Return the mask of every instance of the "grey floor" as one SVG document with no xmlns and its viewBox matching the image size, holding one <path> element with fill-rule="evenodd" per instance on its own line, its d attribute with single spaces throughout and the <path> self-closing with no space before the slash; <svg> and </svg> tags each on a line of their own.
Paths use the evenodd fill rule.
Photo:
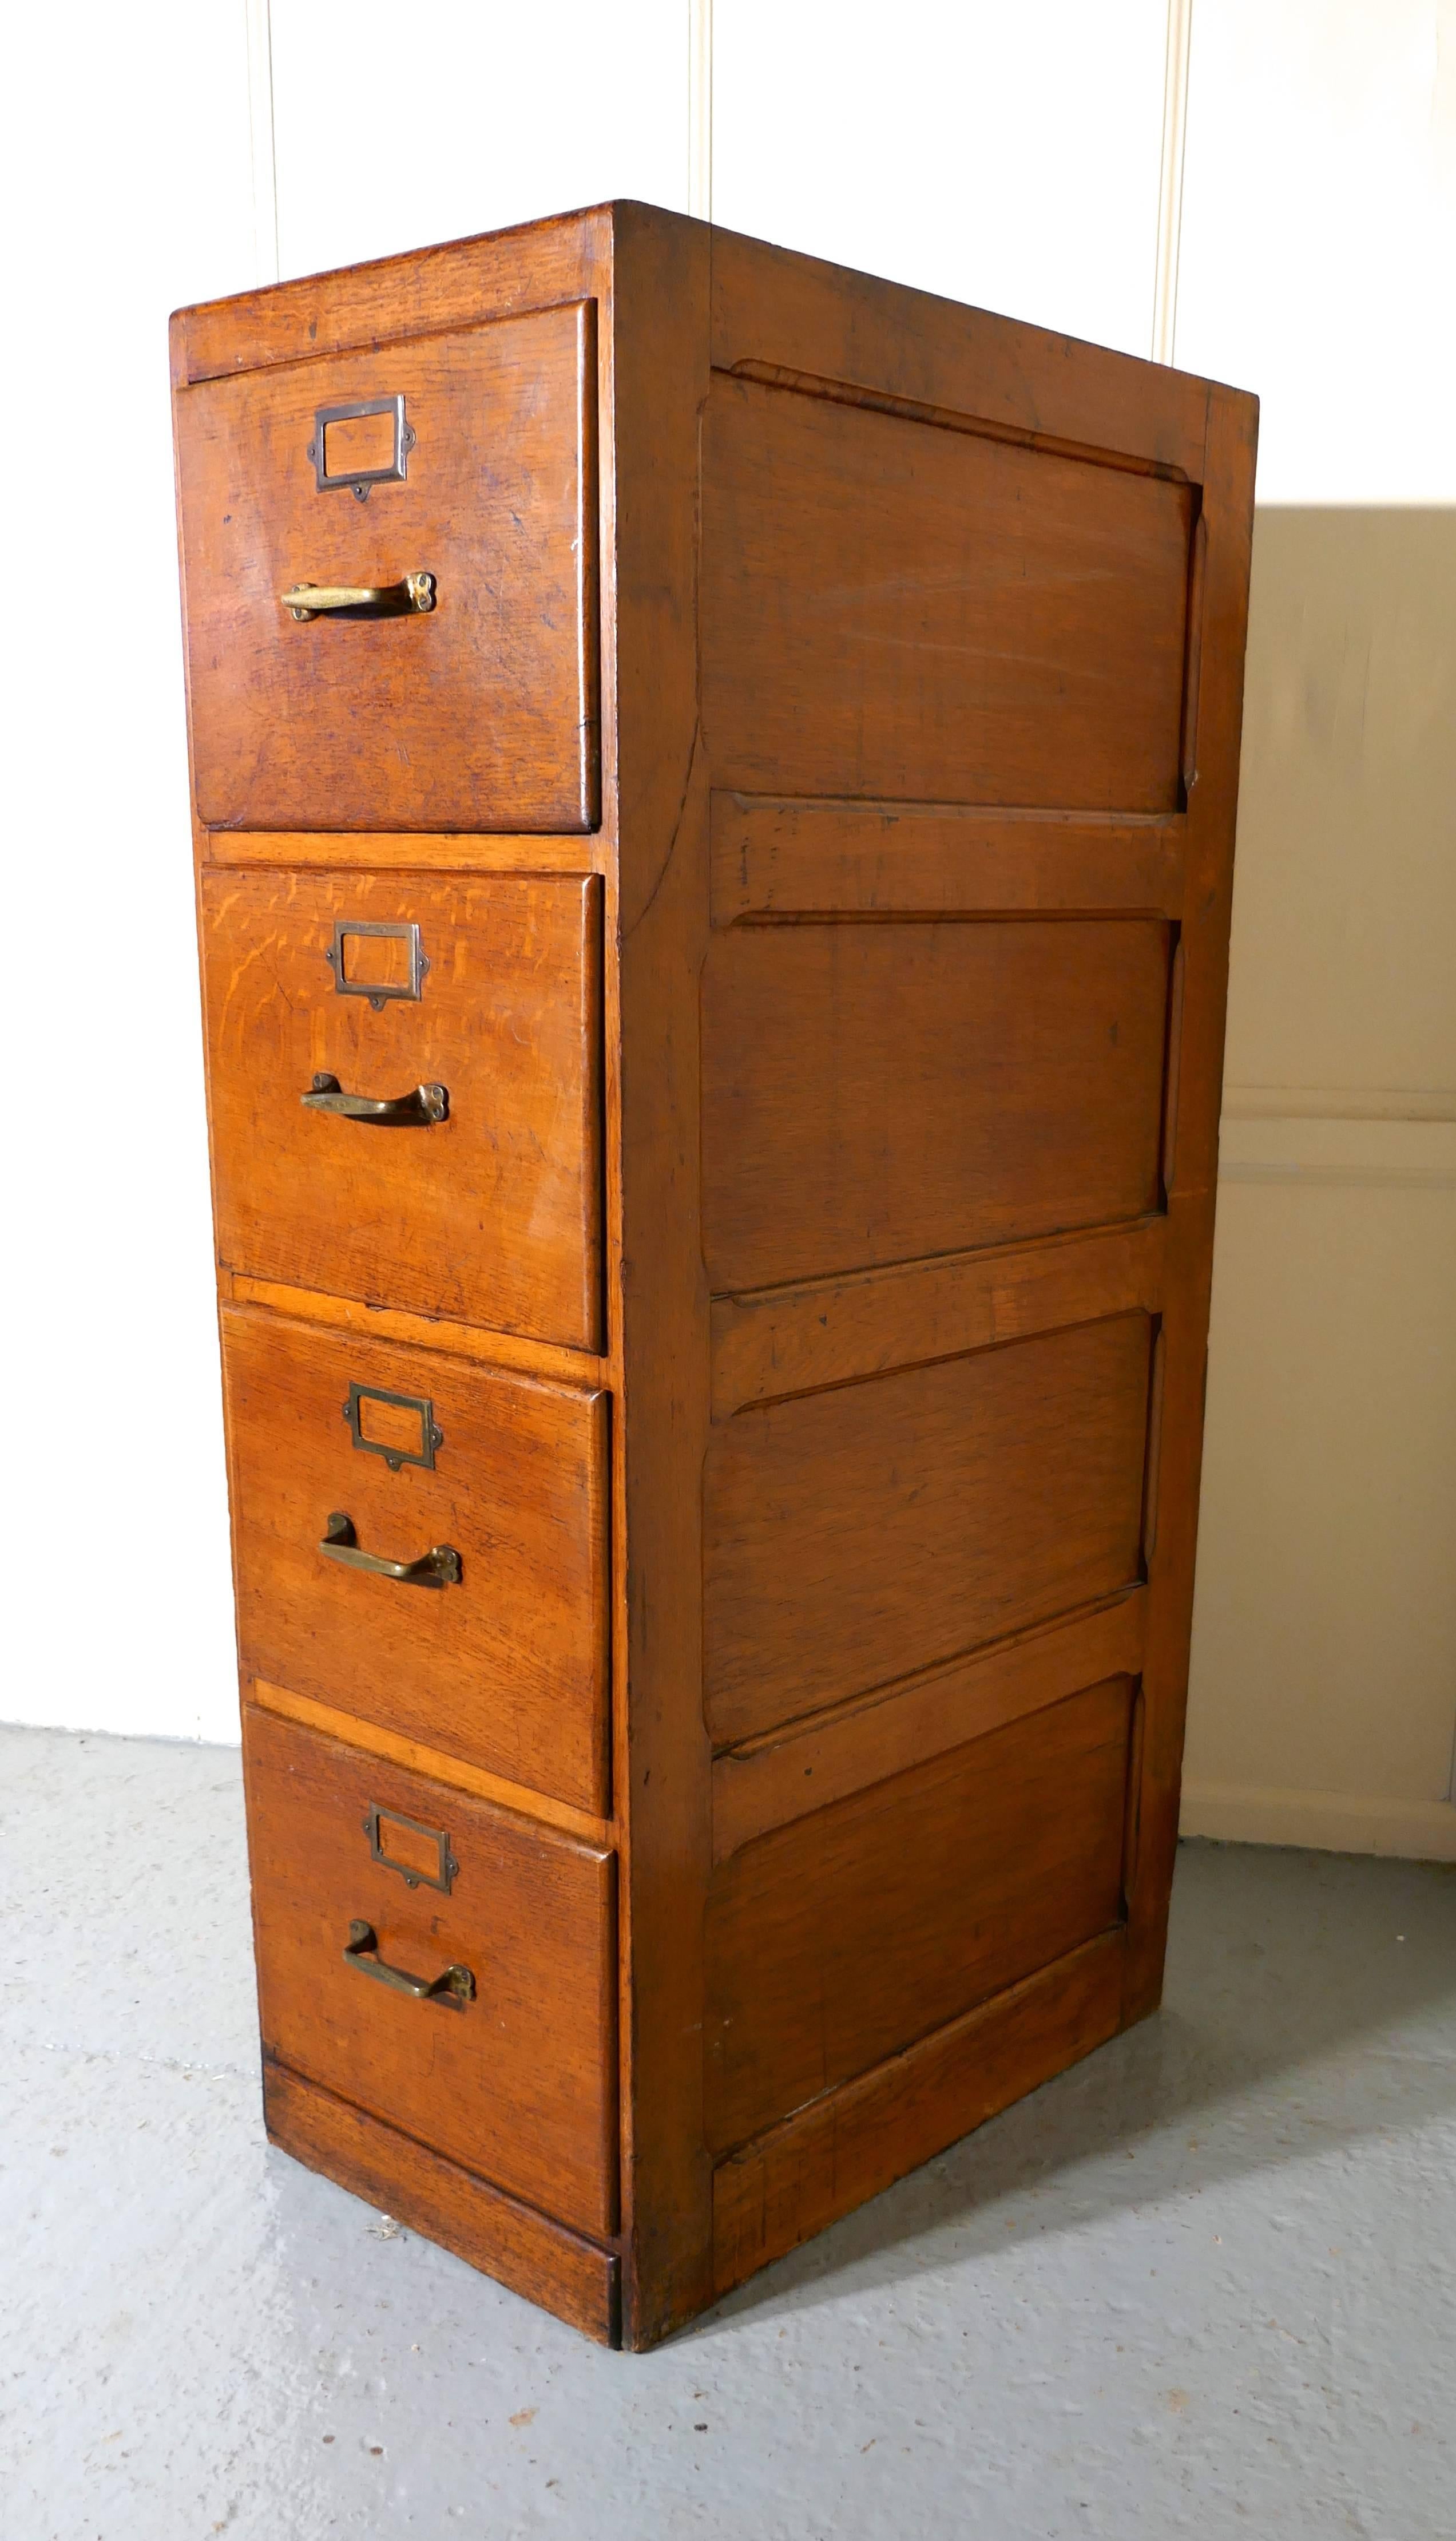
<svg viewBox="0 0 1456 2541">
<path fill-rule="evenodd" d="M 1445 2541 L 1456 2531 L 1456 1872 L 1429 1867 L 1204 1845 L 1182 1851 L 1165 2010 L 733 2296 L 690 2333 L 647 2359 L 606 2355 L 266 2146 L 259 2117 L 238 1761 L 230 1751 L 0 1730 L 0 2529 L 5 2541 L 315 2541 L 315 2536 L 739 2536 L 768 2541 L 977 2535 L 977 2541 L 1262 2536 Z"/>
</svg>

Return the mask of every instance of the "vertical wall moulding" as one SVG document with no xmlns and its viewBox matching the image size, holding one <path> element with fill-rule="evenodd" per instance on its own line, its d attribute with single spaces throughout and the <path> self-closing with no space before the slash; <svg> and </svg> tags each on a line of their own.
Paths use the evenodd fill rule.
<svg viewBox="0 0 1456 2541">
<path fill-rule="evenodd" d="M 1193 0 L 1167 0 L 1162 144 L 1160 165 L 1150 358 L 1171 366 L 1175 360 L 1178 279 Z"/>
<path fill-rule="evenodd" d="M 280 275 L 271 41 L 270 0 L 244 0 L 246 27 L 249 115 L 255 253 L 255 280 L 260 287 L 278 282 Z"/>
<path fill-rule="evenodd" d="M 688 210 L 693 217 L 708 221 L 712 220 L 713 102 L 713 0 L 689 0 Z"/>
</svg>

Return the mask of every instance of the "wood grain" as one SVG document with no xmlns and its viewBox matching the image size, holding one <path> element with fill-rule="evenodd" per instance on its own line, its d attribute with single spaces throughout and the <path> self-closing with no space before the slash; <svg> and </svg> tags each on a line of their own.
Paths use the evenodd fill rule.
<svg viewBox="0 0 1456 2541">
<path fill-rule="evenodd" d="M 1109 1931 L 926 2037 L 886 2062 L 830 2092 L 720 2165 L 714 2179 L 715 2284 L 719 2295 L 808 2238 L 1106 2041 L 1118 2029 L 1125 1935 Z"/>
<path fill-rule="evenodd" d="M 520 1819 L 246 1706 L 243 1734 L 261 2024 L 265 2054 L 481 2176 L 588 2233 L 611 2234 L 616 2224 L 614 1856 Z M 458 1866 L 450 1894 L 405 1879 L 373 1858 L 362 1821 L 374 1803 L 445 1832 Z M 376 1927 L 381 1960 L 425 1977 L 461 1963 L 474 1974 L 474 2001 L 415 2000 L 372 1980 L 342 1955 L 355 1918 Z"/>
<path fill-rule="evenodd" d="M 749 1404 L 821 1388 L 1131 1311 L 1156 1312 L 1161 1298 L 1165 1222 L 1159 1215 L 1133 1225 L 1047 1239 L 1029 1245 L 994 1248 L 714 1300 L 712 1314 L 714 1415 L 719 1420 Z"/>
<path fill-rule="evenodd" d="M 622 1390 L 617 1435 L 618 1759 L 625 1828 L 624 2022 L 629 2058 L 624 2125 L 624 2343 L 647 2348 L 712 2301 L 711 2173 L 703 2112 L 703 1916 L 711 1851 L 711 1755 L 698 1695 L 703 1639 L 702 1454 L 709 1424 L 708 1292 L 699 1237 L 700 975 L 708 924 L 708 776 L 697 726 L 698 423 L 707 389 L 710 232 L 638 205 L 614 211 L 615 616 L 620 841 L 616 905 L 607 922 L 617 961 L 618 1219 L 614 1273 L 619 1300 Z"/>
<path fill-rule="evenodd" d="M 719 376 L 704 420 L 703 718 L 718 785 L 754 792 L 1153 813 L 1177 811 L 1191 509 L 1187 487 Z"/>
<path fill-rule="evenodd" d="M 223 1270 L 218 1276 L 222 1300 L 264 1307 L 278 1313 L 377 1340 L 435 1348 L 552 1381 L 581 1386 L 610 1385 L 612 1367 L 607 1357 L 589 1350 L 578 1350 L 465 1324 L 275 1281 L 260 1280 Z"/>
<path fill-rule="evenodd" d="M 222 1316 L 241 1658 L 247 1672 L 600 1816 L 608 1810 L 607 1396 L 551 1385 L 228 1306 Z M 381 1456 L 356 1449 L 341 1411 L 352 1382 L 428 1401 L 443 1438 L 433 1470 L 407 1464 L 392 1473 Z M 324 1557 L 317 1549 L 331 1511 L 347 1512 L 363 1549 L 398 1561 L 450 1544 L 461 1557 L 460 1583 L 435 1591 L 365 1573 Z"/>
<path fill-rule="evenodd" d="M 1138 1216 L 1157 1205 L 1169 932 L 1158 919 L 739 928 L 713 937 L 704 978 L 704 1247 L 715 1291 L 736 1291 Z"/>
<path fill-rule="evenodd" d="M 1083 341 L 719 229 L 713 235 L 713 358 L 715 366 L 808 384 L 818 394 L 871 400 L 900 411 L 1005 434 L 1030 449 L 1048 443 L 1195 480 L 1203 473 L 1208 388 L 1204 381 Z"/>
<path fill-rule="evenodd" d="M 560 1687 L 533 1713 L 457 1651 L 419 1656 L 451 1595 L 415 1591 L 409 1648 L 305 1631 L 248 1720 L 248 1776 L 258 1735 L 320 1748 L 328 1774 L 294 1776 L 254 1865 L 264 1962 L 289 1968 L 298 2054 L 339 2055 L 330 2088 L 268 2057 L 269 2109 L 283 2141 L 599 2337 L 650 2347 L 732 2282 L 1156 2001 L 1174 1840 L 1195 1531 L 1254 429 L 1253 401 L 1179 374 L 638 206 L 618 205 L 179 312 L 172 327 L 197 800 L 256 828 L 195 828 L 204 931 L 235 912 L 234 959 L 208 971 L 210 1088 L 224 1308 L 336 1350 L 425 1360 L 447 1441 L 435 1479 L 333 1445 L 386 1489 L 370 1530 L 451 1481 L 472 1579 L 504 1547 L 518 1586 L 489 1623 L 515 1687 L 571 1644 L 562 1584 L 581 1569 L 582 1406 L 608 1458 L 612 1788 L 583 1806 L 584 1713 Z M 420 2073 L 414 2031 L 345 2035 L 330 1985 L 448 2040 L 451 2010 L 398 2001 L 343 1964 L 331 1921 L 363 1841 L 350 1797 L 342 1883 L 317 1836 L 349 1775 L 481 1820 L 562 1873 L 502 1876 L 515 2001 L 504 2063 Z M 433 618 L 295 627 L 263 590 L 319 568 L 268 543 L 333 523 L 327 565 L 442 566 L 387 542 L 429 515 L 455 572 Z M 407 389 L 420 433 L 406 485 L 319 497 L 301 456 L 324 383 Z M 341 1053 L 376 1094 L 456 1074 L 469 1099 L 441 1132 L 281 1148 L 301 1086 Z M 429 908 L 427 996 L 376 1016 L 324 976 L 333 917 L 414 917 Z M 248 1448 L 271 1493 L 325 1482 L 304 1380 Z M 1147 1374 L 1153 1322 L 1162 1330 L 1162 1421 L 1141 1570 Z M 600 828 L 593 820 L 592 629 L 599 639 Z M 501 1425 L 502 1388 L 558 1411 Z M 620 2179 L 621 2257 L 599 2246 Z M 429 1967 L 427 1922 L 394 1936 Z M 500 507 L 538 469 L 518 525 Z"/>
<path fill-rule="evenodd" d="M 610 291 L 613 239 L 612 208 L 604 206 L 369 261 L 178 310 L 171 324 L 172 374 L 175 388 L 334 353 L 451 331 Z"/>
<path fill-rule="evenodd" d="M 243 1697 L 259 1707 L 355 1748 L 472 1794 L 527 1818 L 600 1846 L 611 1844 L 613 1822 L 479 1768 L 423 1741 L 410 1738 L 254 1676 L 244 1680 Z"/>
<path fill-rule="evenodd" d="M 716 1868 L 708 1919 L 709 2002 L 706 2037 L 712 2142 L 719 2152 L 733 2147 L 991 1995 L 1045 1966 L 1120 1921 L 1131 1687 L 1116 1678 L 764 1837 Z"/>
<path fill-rule="evenodd" d="M 409 871 L 445 872 L 582 873 L 604 869 L 609 853 L 600 836 L 539 835 L 528 833 L 441 833 L 214 830 L 205 834 L 205 862 L 228 867 L 279 867 L 293 871 L 334 867 L 393 873 Z"/>
<path fill-rule="evenodd" d="M 746 918 L 834 913 L 861 916 L 977 912 L 1023 913 L 1153 912 L 1179 917 L 1183 896 L 1182 815 L 1086 814 L 950 804 L 786 800 L 717 790 L 712 807 L 713 923 L 725 927 Z"/>
<path fill-rule="evenodd" d="M 708 1547 L 704 1700 L 714 1740 L 727 1746 L 1103 1596 L 1138 1579 L 1150 1335 L 1147 1318 L 1136 1313 L 968 1356 L 746 1411 L 714 1432 L 705 1477 Z"/>
<path fill-rule="evenodd" d="M 714 1861 L 724 1860 L 756 1838 L 1072 1695 L 1113 1674 L 1136 1676 L 1141 1666 L 1146 1592 L 1140 1586 L 1075 1617 L 1008 1638 L 978 1652 L 725 1751 L 714 1760 Z"/>
<path fill-rule="evenodd" d="M 595 303 L 580 303 L 460 332 L 191 388 L 178 397 L 178 482 L 183 523 L 196 808 L 204 824 L 255 829 L 586 830 L 599 817 L 595 446 Z M 308 451 L 319 407 L 402 393 L 416 437 L 404 482 L 373 486 L 365 504 L 345 490 L 318 492 Z M 421 569 L 437 577 L 432 614 L 297 622 L 279 597 L 300 583 L 388 586 Z"/>
<path fill-rule="evenodd" d="M 243 1274 L 594 1349 L 601 1340 L 600 885 L 594 878 L 429 879 L 409 876 L 205 872 L 201 895 L 218 1254 L 224 1266 Z M 377 1013 L 366 997 L 338 993 L 328 959 L 336 921 L 417 922 L 429 967 L 418 1001 L 390 1000 Z M 383 1129 L 304 1107 L 315 1072 L 332 1073 L 346 1091 L 386 1099 L 436 1081 L 449 1089 L 450 1118 L 428 1128 Z"/>
<path fill-rule="evenodd" d="M 1124 2018 L 1137 2019 L 1160 1999 L 1178 1818 L 1196 1557 L 1222 1076 L 1239 751 L 1258 415 L 1257 401 L 1232 390 L 1213 388 L 1201 510 L 1206 542 L 1195 633 L 1201 669 L 1187 745 L 1193 780 L 1189 790 L 1187 917 L 1180 939 L 1182 977 L 1168 1195 L 1167 1268 L 1162 1315 L 1162 1406 L 1156 1497 L 1148 1517 L 1155 1548 L 1148 1563 L 1149 1600 L 1135 1851 L 1129 1878 L 1130 1917 Z"/>
<path fill-rule="evenodd" d="M 619 2345 L 618 2259 L 416 2142 L 269 2060 L 263 2067 L 264 2108 L 269 2139 L 283 2149 L 527 2299 L 537 2302 L 603 2346 Z"/>
</svg>

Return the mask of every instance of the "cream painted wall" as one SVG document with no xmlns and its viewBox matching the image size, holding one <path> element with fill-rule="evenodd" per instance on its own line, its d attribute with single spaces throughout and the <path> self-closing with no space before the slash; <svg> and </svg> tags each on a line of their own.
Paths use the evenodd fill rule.
<svg viewBox="0 0 1456 2541">
<path fill-rule="evenodd" d="M 1456 1810 L 1450 1803 L 1456 1702 L 1456 509 L 1359 507 L 1264 510 L 1258 521 L 1252 600 L 1204 1494 L 1184 1808 L 1185 1826 L 1203 1833 L 1456 1856 Z"/>
<path fill-rule="evenodd" d="M 1263 401 L 1203 1507 L 1184 1802 L 1184 1827 L 1216 1835 L 1456 1856 L 1456 338 L 1448 322 L 1456 231 L 1456 9 L 1449 0 L 1194 0 L 1176 358 L 1258 387 Z"/>
<path fill-rule="evenodd" d="M 6 1716 L 228 1739 L 236 1732 L 199 1079 L 165 395 L 164 315 L 175 302 L 628 192 L 1144 353 L 1172 335 L 1179 361 L 1260 390 L 1264 408 L 1226 1105 L 1186 1822 L 1209 1833 L 1454 1852 L 1448 1793 L 1456 1695 L 1451 1262 L 1456 1109 L 1450 991 L 1456 476 L 1449 276 L 1456 236 L 1456 0 L 1192 0 L 1185 149 L 1168 56 L 1191 0 L 414 0 L 403 44 L 397 8 L 354 0 L 345 43 L 324 0 L 137 0 L 127 11 L 82 0 L 11 39 L 27 109 L 11 129 L 26 421 L 42 397 L 47 470 L 27 476 L 27 561 L 79 582 L 99 557 L 126 562 L 125 620 L 12 621 L 14 906 L 39 911 L 44 955 L 9 969 L 9 1085 L 45 1089 L 12 1118 L 36 1240 L 10 1249 L 8 1332 L 18 1333 L 9 1540 L 28 1549 L 7 1636 Z M 50 146 L 69 135 L 64 187 Z"/>
</svg>

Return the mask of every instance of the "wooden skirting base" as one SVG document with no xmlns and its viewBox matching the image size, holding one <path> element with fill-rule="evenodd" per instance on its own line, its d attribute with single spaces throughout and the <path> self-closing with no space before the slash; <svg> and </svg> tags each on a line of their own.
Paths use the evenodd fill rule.
<svg viewBox="0 0 1456 2541">
<path fill-rule="evenodd" d="M 283 2149 L 508 2287 L 606 2346 L 620 2345 L 618 2260 L 610 2254 L 279 2065 L 264 2064 L 264 2104 L 268 2137 Z"/>
<path fill-rule="evenodd" d="M 1123 1932 L 1108 1932 L 813 2103 L 730 2157 L 716 2170 L 714 2181 L 715 2290 L 720 2295 L 842 2216 L 1111 2037 L 1122 2026 Z"/>
</svg>

